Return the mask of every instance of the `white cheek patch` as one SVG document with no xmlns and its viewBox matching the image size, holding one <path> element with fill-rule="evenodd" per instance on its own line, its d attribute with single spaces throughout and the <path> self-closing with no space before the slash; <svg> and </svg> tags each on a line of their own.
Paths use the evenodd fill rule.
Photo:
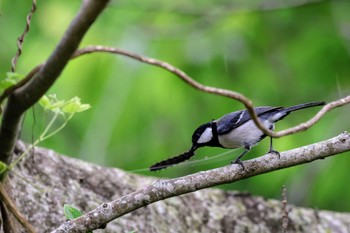
<svg viewBox="0 0 350 233">
<path fill-rule="evenodd" d="M 197 142 L 198 143 L 205 143 L 209 142 L 212 138 L 213 137 L 212 130 L 211 128 L 206 128 L 205 130 L 200 137 Z"/>
</svg>

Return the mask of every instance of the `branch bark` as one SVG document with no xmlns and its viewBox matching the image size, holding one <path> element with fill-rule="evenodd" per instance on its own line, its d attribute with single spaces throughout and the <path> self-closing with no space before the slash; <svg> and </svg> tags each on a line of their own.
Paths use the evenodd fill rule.
<svg viewBox="0 0 350 233">
<path fill-rule="evenodd" d="M 56 48 L 46 62 L 36 74 L 24 85 L 15 90 L 8 98 L 8 102 L 4 111 L 0 131 L 0 161 L 7 163 L 10 161 L 14 146 L 17 139 L 23 113 L 41 98 L 57 79 L 75 51 L 83 37 L 89 28 L 108 3 L 108 0 L 85 0 L 77 15 L 70 25 Z"/>
<path fill-rule="evenodd" d="M 254 159 L 248 161 L 244 161 L 246 170 L 242 171 L 240 166 L 236 164 L 194 174 L 179 178 L 167 180 L 159 180 L 150 185 L 132 193 L 126 195 L 114 201 L 100 205 L 94 210 L 74 220 L 66 222 L 52 233 L 69 232 L 83 232 L 96 229 L 117 218 L 137 209 L 148 205 L 157 201 L 214 186 L 222 184 L 235 182 L 244 179 L 261 174 L 289 167 L 311 162 L 318 159 L 323 159 L 330 156 L 348 151 L 350 150 L 350 136 L 346 131 L 336 137 L 328 140 L 288 151 L 282 152 L 279 160 L 274 154 L 270 154 Z"/>
</svg>

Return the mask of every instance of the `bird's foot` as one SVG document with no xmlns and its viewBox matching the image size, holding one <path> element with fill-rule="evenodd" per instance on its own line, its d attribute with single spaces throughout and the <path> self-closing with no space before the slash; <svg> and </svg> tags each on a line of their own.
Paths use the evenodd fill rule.
<svg viewBox="0 0 350 233">
<path fill-rule="evenodd" d="M 239 164 L 242 168 L 243 171 L 245 171 L 245 168 L 242 161 L 238 158 L 236 159 L 231 161 L 230 163 L 233 164 Z"/>
<path fill-rule="evenodd" d="M 272 149 L 268 149 L 270 150 L 266 153 L 269 154 L 273 154 L 277 155 L 280 160 L 280 152 L 277 151 Z"/>
</svg>

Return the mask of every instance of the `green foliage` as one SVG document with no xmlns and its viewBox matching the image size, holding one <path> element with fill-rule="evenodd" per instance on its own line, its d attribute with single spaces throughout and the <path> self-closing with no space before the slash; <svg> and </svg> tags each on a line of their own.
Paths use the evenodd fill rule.
<svg viewBox="0 0 350 233">
<path fill-rule="evenodd" d="M 16 164 L 26 156 L 31 149 L 40 143 L 51 137 L 56 134 L 66 126 L 66 125 L 74 115 L 75 113 L 84 111 L 90 108 L 90 104 L 82 104 L 78 97 L 74 97 L 66 101 L 58 99 L 54 93 L 50 95 L 45 95 L 39 100 L 39 104 L 42 106 L 45 111 L 50 111 L 54 113 L 53 117 L 51 119 L 43 131 L 40 135 L 37 140 L 30 145 L 25 152 L 24 152 L 13 162 L 11 164 L 7 169 L 12 169 Z M 57 120 L 60 115 L 62 116 L 64 120 L 60 126 L 52 130 L 54 124 Z"/>
<path fill-rule="evenodd" d="M 55 94 L 50 94 L 52 95 L 44 95 L 39 101 L 39 103 L 45 110 L 49 110 L 55 113 L 62 114 L 62 115 L 67 114 L 75 114 L 75 113 L 84 111 L 89 109 L 92 107 L 88 104 L 82 104 L 80 98 L 78 97 L 74 97 L 67 101 L 59 100 L 57 98 Z"/>
<path fill-rule="evenodd" d="M 72 220 L 77 218 L 83 215 L 81 211 L 80 211 L 76 208 L 68 204 L 64 204 L 63 211 L 64 209 L 64 214 L 67 220 Z M 132 230 L 134 231 L 130 231 L 127 233 L 134 233 L 138 232 L 136 231 Z M 91 233 L 94 231 L 89 231 L 86 233 Z"/>
<path fill-rule="evenodd" d="M 75 97 L 66 102 L 66 104 L 62 107 L 62 111 L 69 114 L 73 114 L 77 112 L 82 112 L 91 108 L 92 107 L 88 104 L 82 104 L 79 97 Z"/>
<path fill-rule="evenodd" d="M 72 220 L 81 216 L 82 216 L 82 214 L 79 210 L 72 206 L 68 204 L 64 204 L 64 207 L 63 208 L 65 217 L 69 220 Z"/>
<path fill-rule="evenodd" d="M 9 71 L 4 79 L 0 79 L 0 93 L 1 93 L 7 88 L 17 83 L 22 77 L 22 76 L 16 73 L 10 72 Z"/>
<path fill-rule="evenodd" d="M 81 216 L 82 216 L 82 214 L 79 210 L 72 206 L 68 204 L 64 204 L 63 211 L 64 209 L 64 214 L 67 219 L 68 220 L 72 220 Z M 89 231 L 86 233 L 91 233 L 94 231 Z"/>
<path fill-rule="evenodd" d="M 0 175 L 2 175 L 7 169 L 8 168 L 6 164 L 0 161 Z"/>
</svg>

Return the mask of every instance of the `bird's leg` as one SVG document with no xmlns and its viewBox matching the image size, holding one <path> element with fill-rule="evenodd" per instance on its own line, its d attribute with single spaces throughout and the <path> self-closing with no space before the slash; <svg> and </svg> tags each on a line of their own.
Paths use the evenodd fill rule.
<svg viewBox="0 0 350 233">
<path fill-rule="evenodd" d="M 270 137 L 270 144 L 269 151 L 266 153 L 269 154 L 270 153 L 278 155 L 278 158 L 280 158 L 280 153 L 277 151 L 273 149 L 273 141 L 272 143 L 273 138 L 271 137 Z"/>
<path fill-rule="evenodd" d="M 241 160 L 241 159 L 244 155 L 250 151 L 251 147 L 249 146 L 245 146 L 245 150 L 234 160 L 231 161 L 231 164 L 239 164 L 242 168 L 244 172 L 245 168 L 242 161 Z"/>
</svg>

